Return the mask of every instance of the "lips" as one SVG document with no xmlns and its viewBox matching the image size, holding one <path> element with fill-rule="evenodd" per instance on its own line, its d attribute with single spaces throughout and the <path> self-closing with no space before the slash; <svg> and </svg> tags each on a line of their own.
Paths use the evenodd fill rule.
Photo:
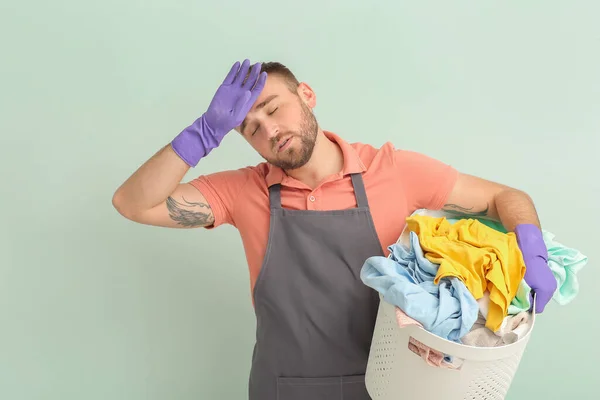
<svg viewBox="0 0 600 400">
<path fill-rule="evenodd" d="M 291 136 L 280 140 L 277 147 L 278 152 L 283 150 L 290 142 L 292 138 Z"/>
</svg>

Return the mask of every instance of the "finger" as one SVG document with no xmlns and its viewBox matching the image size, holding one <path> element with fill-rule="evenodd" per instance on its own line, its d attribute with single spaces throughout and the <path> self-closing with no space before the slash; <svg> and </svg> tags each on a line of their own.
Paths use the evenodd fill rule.
<svg viewBox="0 0 600 400">
<path fill-rule="evenodd" d="M 247 113 L 248 113 L 249 109 L 252 105 L 252 102 L 248 105 L 251 95 L 250 91 L 245 91 L 239 98 L 236 102 L 234 110 L 234 119 L 241 122 L 245 118 Z"/>
<path fill-rule="evenodd" d="M 257 78 L 259 75 L 261 67 L 261 63 L 256 63 L 258 64 L 253 65 L 250 71 L 248 78 L 245 82 L 242 89 L 249 90 L 253 87 L 256 82 Z"/>
<path fill-rule="evenodd" d="M 541 313 L 544 311 L 545 307 L 550 300 L 552 295 L 551 293 L 545 292 L 541 292 L 541 294 L 538 290 L 536 298 L 536 313 Z"/>
<path fill-rule="evenodd" d="M 247 74 L 249 69 L 250 61 L 247 59 L 245 59 L 242 64 L 238 73 L 234 80 L 233 84 L 242 86 L 241 85 L 245 78 Z"/>
<path fill-rule="evenodd" d="M 234 63 L 229 72 L 225 78 L 223 82 L 223 84 L 230 84 L 233 82 L 238 71 L 240 66 L 240 62 L 238 61 Z"/>
<path fill-rule="evenodd" d="M 253 89 L 252 90 L 252 96 L 251 98 L 253 104 L 255 100 L 256 100 L 262 91 L 264 87 L 266 82 L 267 74 L 266 72 L 262 72 L 259 77 L 255 84 Z"/>
<path fill-rule="evenodd" d="M 543 313 L 544 309 L 544 305 L 540 302 L 536 302 L 535 310 L 536 314 L 538 314 Z"/>
<path fill-rule="evenodd" d="M 252 90 L 260 93 L 264 87 L 266 82 L 267 76 L 268 75 L 267 72 L 262 72 L 259 77 L 253 89 Z"/>
</svg>

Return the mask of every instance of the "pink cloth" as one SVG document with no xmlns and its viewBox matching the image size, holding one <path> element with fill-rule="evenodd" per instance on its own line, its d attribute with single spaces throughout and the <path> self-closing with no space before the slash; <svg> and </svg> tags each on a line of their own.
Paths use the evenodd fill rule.
<svg viewBox="0 0 600 400">
<path fill-rule="evenodd" d="M 410 336 L 408 348 L 423 359 L 430 366 L 453 369 L 457 368 L 455 366 L 445 361 L 443 353 L 442 353 L 427 346 Z M 422 328 L 422 324 L 405 314 L 399 307 L 395 308 L 397 322 L 399 327 L 402 328 L 412 325 L 416 325 Z"/>
</svg>

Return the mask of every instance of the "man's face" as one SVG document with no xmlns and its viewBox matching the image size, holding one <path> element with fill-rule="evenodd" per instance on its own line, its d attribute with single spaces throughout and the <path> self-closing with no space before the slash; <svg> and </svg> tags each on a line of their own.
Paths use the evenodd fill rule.
<svg viewBox="0 0 600 400">
<path fill-rule="evenodd" d="M 258 153 L 268 162 L 283 169 L 288 170 L 299 168 L 308 162 L 313 152 L 318 130 L 318 125 L 309 105 L 314 107 L 314 94 L 307 85 L 301 85 L 296 93 L 291 92 L 283 79 L 277 75 L 270 75 L 267 79 L 264 88 L 241 125 L 237 129 Z"/>
</svg>

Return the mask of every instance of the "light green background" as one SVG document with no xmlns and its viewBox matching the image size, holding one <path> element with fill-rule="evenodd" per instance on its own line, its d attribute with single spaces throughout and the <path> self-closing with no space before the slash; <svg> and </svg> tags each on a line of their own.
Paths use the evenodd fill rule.
<svg viewBox="0 0 600 400">
<path fill-rule="evenodd" d="M 318 93 L 317 115 L 323 127 L 352 140 L 379 145 L 391 140 L 397 147 L 420 151 L 454 165 L 461 170 L 523 189 L 533 196 L 545 228 L 557 234 L 557 239 L 590 255 L 590 263 L 581 273 L 581 294 L 568 306 L 551 305 L 540 317 L 508 399 L 598 399 L 598 296 L 597 243 L 599 179 L 597 174 L 600 122 L 600 5 L 593 1 L 382 1 L 264 1 L 57 1 L 2 1 L 0 11 L 0 158 L 1 162 L 0 273 L 0 400 L 85 400 L 244 399 L 255 328 L 244 254 L 236 231 L 229 226 L 214 230 L 171 230 L 137 225 L 119 216 L 110 203 L 113 192 L 131 172 L 203 112 L 233 61 L 248 57 L 253 61 L 278 60 L 288 65 Z M 262 161 L 236 133 L 185 178 Z"/>
</svg>

